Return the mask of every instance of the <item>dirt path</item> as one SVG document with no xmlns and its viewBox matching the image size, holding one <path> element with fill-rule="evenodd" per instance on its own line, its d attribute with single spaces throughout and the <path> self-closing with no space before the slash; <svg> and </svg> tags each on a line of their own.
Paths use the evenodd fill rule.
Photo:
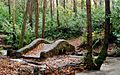
<svg viewBox="0 0 120 75">
<path fill-rule="evenodd" d="M 80 38 L 79 37 L 77 38 L 72 39 L 68 40 L 67 40 L 70 44 L 76 47 L 80 45 Z"/>
</svg>

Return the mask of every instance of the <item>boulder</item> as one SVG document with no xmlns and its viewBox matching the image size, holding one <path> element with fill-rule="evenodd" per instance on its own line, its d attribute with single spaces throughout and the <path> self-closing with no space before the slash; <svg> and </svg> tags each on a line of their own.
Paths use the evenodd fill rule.
<svg viewBox="0 0 120 75">
<path fill-rule="evenodd" d="M 39 38 L 37 39 L 36 39 L 28 45 L 16 51 L 12 54 L 12 56 L 19 57 L 23 56 L 21 55 L 24 54 L 33 49 L 36 47 L 38 47 L 36 46 L 42 43 L 48 44 L 52 43 L 44 39 L 40 38 Z"/>
<path fill-rule="evenodd" d="M 74 52 L 75 51 L 75 47 L 70 44 L 65 40 L 58 40 L 56 41 L 50 45 L 47 49 L 41 51 L 40 56 L 40 58 L 44 58 L 51 57 L 57 55 L 66 54 L 70 52 Z"/>
<path fill-rule="evenodd" d="M 63 39 L 59 40 L 58 40 L 52 43 L 48 42 L 43 39 L 37 39 L 33 41 L 33 42 L 26 46 L 16 51 L 12 54 L 13 57 L 17 57 L 18 58 L 23 56 L 24 57 L 31 57 L 44 58 L 51 57 L 57 55 L 65 54 L 72 53 L 75 51 L 75 47 L 67 42 L 66 40 L 61 40 Z M 32 48 L 36 48 L 40 43 L 45 43 L 43 49 L 39 50 L 38 51 L 34 56 L 30 54 L 31 55 L 26 55 L 26 53 L 32 50 L 34 49 Z"/>
</svg>

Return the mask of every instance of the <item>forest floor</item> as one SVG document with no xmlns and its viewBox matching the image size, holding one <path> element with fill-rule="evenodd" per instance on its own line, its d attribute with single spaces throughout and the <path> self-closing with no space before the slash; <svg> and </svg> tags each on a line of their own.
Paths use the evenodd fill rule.
<svg viewBox="0 0 120 75">
<path fill-rule="evenodd" d="M 120 57 L 107 57 L 106 61 L 104 63 L 101 68 L 101 71 L 85 71 L 82 69 L 81 69 L 78 71 L 71 70 L 73 69 L 70 67 L 65 68 L 65 66 L 55 70 L 55 67 L 59 67 L 69 63 L 78 62 L 82 59 L 78 58 L 68 58 L 67 56 L 63 57 L 65 56 L 59 56 L 59 58 L 57 57 L 49 58 L 42 62 L 38 62 L 39 64 L 39 65 L 37 64 L 38 67 L 41 67 L 41 63 L 42 64 L 47 64 L 48 68 L 48 72 L 47 70 L 45 75 L 114 75 L 120 75 Z M 1 56 L 0 59 L 0 75 L 34 75 L 33 72 L 33 70 L 35 66 L 35 64 L 29 63 L 25 63 L 24 60 L 23 62 L 21 58 L 20 60 L 15 59 L 11 59 L 7 57 L 3 56 Z M 43 68 L 43 66 L 45 67 L 47 66 L 43 65 L 42 66 Z M 54 70 L 53 72 L 52 71 L 53 69 L 54 66 Z M 51 74 L 51 73 L 51 72 L 53 73 Z"/>
<path fill-rule="evenodd" d="M 36 73 L 34 71 L 37 66 L 41 72 L 41 70 L 45 70 L 45 75 L 114 75 L 112 74 L 116 75 L 120 75 L 120 70 L 119 72 L 120 66 L 119 68 L 120 64 L 120 57 L 107 57 L 106 61 L 104 63 L 101 68 L 101 71 L 91 71 L 89 72 L 84 70 L 84 68 L 81 63 L 81 62 L 83 58 L 83 56 L 66 55 L 58 55 L 60 56 L 56 56 L 48 58 L 42 61 L 41 61 L 34 59 L 35 60 L 31 59 L 22 59 L 24 58 L 18 59 L 14 59 L 4 56 L 0 56 L 0 75 L 35 75 L 32 73 Z M 79 46 L 80 44 L 80 40 L 79 38 L 75 38 L 77 39 L 68 40 L 69 43 L 75 46 Z"/>
</svg>

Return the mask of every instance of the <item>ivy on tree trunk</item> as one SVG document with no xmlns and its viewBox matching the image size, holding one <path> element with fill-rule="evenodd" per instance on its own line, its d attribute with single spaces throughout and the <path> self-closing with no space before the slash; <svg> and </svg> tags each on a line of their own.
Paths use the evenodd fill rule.
<svg viewBox="0 0 120 75">
<path fill-rule="evenodd" d="M 105 28 L 104 37 L 104 41 L 102 49 L 98 57 L 95 61 L 97 67 L 95 68 L 99 70 L 100 70 L 100 68 L 107 56 L 107 51 L 109 42 L 108 38 L 109 40 L 110 30 L 110 0 L 105 0 Z"/>
<path fill-rule="evenodd" d="M 110 33 L 110 0 L 105 0 L 105 27 L 104 31 L 105 29 L 104 36 L 103 46 L 99 54 L 97 60 L 96 58 L 94 62 L 92 56 L 92 24 L 91 20 L 92 22 L 91 17 L 91 2 L 90 4 L 91 0 L 87 0 L 86 2 L 87 12 L 87 34 L 88 32 L 87 37 L 87 42 L 88 46 L 87 47 L 88 53 L 87 53 L 85 58 L 84 59 L 84 64 L 86 67 L 86 69 L 91 70 L 100 70 L 101 65 L 102 65 L 105 60 L 107 56 L 107 52 L 109 41 L 108 41 Z"/>
<path fill-rule="evenodd" d="M 84 59 L 84 63 L 87 69 L 90 69 L 88 70 L 93 69 L 91 67 L 95 64 L 93 64 L 92 51 L 92 25 L 91 12 L 91 0 L 87 0 L 86 2 L 87 14 L 87 34 L 88 32 L 87 37 L 87 49 L 88 51 L 85 58 Z"/>
</svg>

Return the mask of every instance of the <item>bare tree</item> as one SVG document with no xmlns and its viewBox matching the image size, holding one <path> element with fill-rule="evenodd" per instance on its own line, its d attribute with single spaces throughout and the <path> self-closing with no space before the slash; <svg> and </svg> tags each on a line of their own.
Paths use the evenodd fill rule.
<svg viewBox="0 0 120 75">
<path fill-rule="evenodd" d="M 12 0 L 12 20 L 13 30 L 13 34 L 12 32 L 13 36 L 13 43 L 12 44 L 14 45 L 16 38 L 16 34 L 15 36 L 16 32 L 15 28 L 16 22 L 16 0 Z M 9 10 L 9 12 L 10 12 L 10 11 Z"/>
<path fill-rule="evenodd" d="M 52 0 L 52 4 L 54 4 L 52 6 L 53 10 L 53 14 L 54 16 L 55 6 L 55 0 Z"/>
<path fill-rule="evenodd" d="M 60 26 L 59 15 L 58 4 L 58 0 L 56 0 L 56 4 L 57 12 L 57 22 L 58 26 Z"/>
<path fill-rule="evenodd" d="M 81 0 L 81 9 L 85 8 L 84 7 L 84 0 Z"/>
<path fill-rule="evenodd" d="M 46 11 L 46 0 L 44 0 L 43 3 L 43 11 L 42 24 L 42 38 L 44 38 L 45 30 L 45 23 Z"/>
<path fill-rule="evenodd" d="M 95 64 L 93 64 L 92 51 L 92 25 L 91 12 L 91 0 L 86 0 L 87 16 L 87 46 L 88 44 L 87 49 L 88 51 L 85 58 L 84 59 L 84 63 L 87 69 L 90 69 L 88 70 L 93 69 L 91 67 Z"/>
<path fill-rule="evenodd" d="M 104 35 L 105 33 L 104 37 L 104 41 L 102 49 L 98 57 L 95 61 L 95 62 L 97 65 L 96 69 L 98 69 L 99 71 L 100 68 L 107 56 L 107 52 L 109 41 L 108 41 L 110 33 L 110 0 L 105 0 L 105 30 Z"/>
<path fill-rule="evenodd" d="M 32 9 L 33 11 L 32 6 L 32 2 L 34 1 L 30 0 L 29 11 L 29 21 L 31 28 L 33 28 L 32 23 L 33 25 L 32 18 Z"/>
<path fill-rule="evenodd" d="M 50 0 L 50 7 L 51 19 L 51 24 L 52 26 L 53 16 L 53 6 L 52 8 L 53 4 L 52 1 L 54 0 Z"/>
<path fill-rule="evenodd" d="M 38 28 L 39 22 L 39 0 L 35 0 L 35 21 L 36 19 L 35 24 L 35 29 L 36 39 L 39 37 L 38 32 L 38 30 L 39 26 Z"/>
<path fill-rule="evenodd" d="M 30 3 L 30 0 L 27 1 L 26 9 L 24 13 L 23 19 L 24 18 L 22 27 L 20 39 L 19 44 L 20 49 L 22 46 L 23 48 L 24 39 L 26 27 L 27 20 L 29 7 Z"/>
<path fill-rule="evenodd" d="M 97 59 L 96 58 L 94 62 L 93 63 L 92 52 L 92 31 L 91 16 L 91 3 L 90 2 L 92 1 L 88 0 L 86 1 L 87 11 L 87 34 L 88 32 L 87 37 L 87 42 L 88 46 L 87 49 L 88 51 L 84 60 L 86 61 L 84 63 L 86 67 L 88 70 L 100 70 L 100 68 L 107 56 L 107 52 L 109 41 L 108 41 L 110 33 L 110 0 L 105 0 L 105 30 L 104 35 L 105 33 L 104 37 L 103 46 L 101 50 Z"/>
<path fill-rule="evenodd" d="M 73 11 L 75 12 L 75 16 L 77 16 L 77 4 L 76 0 L 73 0 Z"/>
<path fill-rule="evenodd" d="M 99 6 L 103 6 L 104 2 L 103 0 L 99 0 Z"/>
<path fill-rule="evenodd" d="M 8 6 L 9 10 L 8 8 L 9 12 L 9 20 L 11 16 L 11 5 L 10 0 L 8 0 Z"/>
<path fill-rule="evenodd" d="M 66 1 L 64 0 L 63 1 L 63 6 L 64 10 L 66 6 Z"/>
<path fill-rule="evenodd" d="M 96 9 L 97 7 L 97 0 L 93 0 L 95 7 Z"/>
</svg>

